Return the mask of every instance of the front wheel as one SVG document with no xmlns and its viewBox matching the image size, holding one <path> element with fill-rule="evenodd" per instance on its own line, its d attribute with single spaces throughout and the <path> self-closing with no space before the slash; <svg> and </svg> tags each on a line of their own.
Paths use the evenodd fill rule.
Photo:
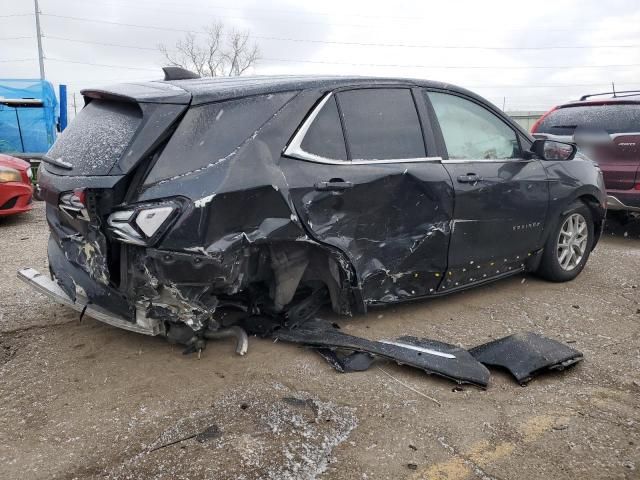
<svg viewBox="0 0 640 480">
<path fill-rule="evenodd" d="M 594 224 L 590 209 L 583 202 L 575 202 L 561 216 L 555 228 L 550 234 L 545 244 L 540 266 L 537 273 L 544 278 L 551 281 L 562 282 L 573 280 L 583 269 L 588 259 L 593 246 L 594 236 Z"/>
</svg>

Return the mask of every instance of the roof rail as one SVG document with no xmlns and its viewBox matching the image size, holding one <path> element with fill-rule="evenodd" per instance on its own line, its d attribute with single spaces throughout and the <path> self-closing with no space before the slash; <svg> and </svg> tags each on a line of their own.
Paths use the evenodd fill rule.
<svg viewBox="0 0 640 480">
<path fill-rule="evenodd" d="M 626 91 L 615 91 L 592 94 L 584 95 L 580 98 L 580 101 L 583 101 L 591 97 L 597 96 L 608 95 L 613 95 L 613 98 L 617 98 L 618 94 L 623 94 L 627 93 L 632 94 L 640 94 L 640 90 L 630 90 Z"/>
<path fill-rule="evenodd" d="M 196 73 L 191 71 L 180 67 L 172 66 L 167 66 L 162 68 L 164 72 L 164 81 L 174 80 L 178 80 L 193 79 L 202 78 Z"/>
</svg>

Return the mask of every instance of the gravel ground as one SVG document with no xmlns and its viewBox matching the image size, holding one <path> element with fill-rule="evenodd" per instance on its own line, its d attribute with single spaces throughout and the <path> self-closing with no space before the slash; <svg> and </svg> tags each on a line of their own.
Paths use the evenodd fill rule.
<svg viewBox="0 0 640 480">
<path fill-rule="evenodd" d="M 505 373 L 493 371 L 490 387 L 485 391 L 455 384 L 389 363 L 380 363 L 365 373 L 337 374 L 318 355 L 299 347 L 252 338 L 247 356 L 234 356 L 232 342 L 211 342 L 201 357 L 181 355 L 181 349 L 158 339 L 121 331 L 88 318 L 79 323 L 77 314 L 30 290 L 15 278 L 17 268 L 30 265 L 46 272 L 46 224 L 41 203 L 29 214 L 0 220 L 0 243 L 3 248 L 0 276 L 0 479 L 151 478 L 163 479 L 507 479 L 640 479 L 640 221 L 623 226 L 612 223 L 580 278 L 568 284 L 552 284 L 524 275 L 453 296 L 379 310 L 351 319 L 332 317 L 347 332 L 375 339 L 411 334 L 469 347 L 519 331 L 530 330 L 569 343 L 584 353 L 586 360 L 574 368 L 535 379 L 523 389 Z M 440 406 L 416 392 L 435 398 Z"/>
</svg>

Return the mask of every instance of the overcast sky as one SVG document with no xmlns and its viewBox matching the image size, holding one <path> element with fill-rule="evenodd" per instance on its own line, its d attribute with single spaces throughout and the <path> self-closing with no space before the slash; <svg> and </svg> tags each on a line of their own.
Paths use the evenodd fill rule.
<svg viewBox="0 0 640 480">
<path fill-rule="evenodd" d="M 40 0 L 46 77 L 55 84 L 67 83 L 71 93 L 85 87 L 124 81 L 160 78 L 163 60 L 156 46 L 163 41 L 169 48 L 188 31 L 197 32 L 218 19 L 228 27 L 250 31 L 262 54 L 252 74 L 349 74 L 411 77 L 447 81 L 473 90 L 507 110 L 543 110 L 586 93 L 608 90 L 614 80 L 618 89 L 640 88 L 640 0 L 579 1 L 575 0 L 541 0 L 534 2 L 491 0 L 426 1 L 340 0 L 305 1 L 281 0 L 266 1 L 248 0 L 134 0 Z M 0 78 L 38 78 L 38 70 L 33 0 L 3 0 L 0 12 Z"/>
</svg>

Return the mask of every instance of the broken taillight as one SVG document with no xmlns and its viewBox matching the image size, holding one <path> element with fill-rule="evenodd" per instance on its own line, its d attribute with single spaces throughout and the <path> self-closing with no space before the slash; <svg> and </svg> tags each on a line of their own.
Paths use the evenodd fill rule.
<svg viewBox="0 0 640 480">
<path fill-rule="evenodd" d="M 116 211 L 109 216 L 107 221 L 110 233 L 114 236 L 116 240 L 126 243 L 137 245 L 149 245 L 167 228 L 171 220 L 175 218 L 179 208 L 178 203 L 168 202 L 168 203 L 149 205 L 141 205 L 131 209 Z"/>
<path fill-rule="evenodd" d="M 76 189 L 70 192 L 61 193 L 59 200 L 59 209 L 74 218 L 78 218 L 84 220 L 89 220 L 86 201 L 86 191 L 83 189 Z"/>
</svg>

